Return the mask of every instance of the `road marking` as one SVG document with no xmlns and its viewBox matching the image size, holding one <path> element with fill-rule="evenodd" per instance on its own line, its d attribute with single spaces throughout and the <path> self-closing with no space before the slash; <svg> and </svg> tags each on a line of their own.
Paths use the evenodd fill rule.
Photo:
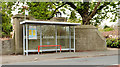
<svg viewBox="0 0 120 67">
<path fill-rule="evenodd" d="M 111 64 L 114 65 L 120 65 L 118 64 Z"/>
</svg>

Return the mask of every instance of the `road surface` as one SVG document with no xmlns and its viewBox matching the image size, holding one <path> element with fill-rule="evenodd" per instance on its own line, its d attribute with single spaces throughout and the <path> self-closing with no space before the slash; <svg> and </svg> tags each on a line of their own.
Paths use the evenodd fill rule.
<svg viewBox="0 0 120 67">
<path fill-rule="evenodd" d="M 118 55 L 114 55 L 110 56 L 106 56 L 92 57 L 81 58 L 77 58 L 73 57 L 74 58 L 70 57 L 72 58 L 59 58 L 48 60 L 35 61 L 29 62 L 21 62 L 17 63 L 19 62 L 15 63 L 11 63 L 10 65 L 117 65 L 118 63 Z"/>
</svg>

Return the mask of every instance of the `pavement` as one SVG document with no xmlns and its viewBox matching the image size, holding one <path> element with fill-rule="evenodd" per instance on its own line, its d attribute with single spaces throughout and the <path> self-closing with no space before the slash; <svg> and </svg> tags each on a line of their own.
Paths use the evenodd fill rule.
<svg viewBox="0 0 120 67">
<path fill-rule="evenodd" d="M 23 62 L 36 62 L 40 61 L 38 62 L 43 61 L 50 61 L 58 59 L 70 59 L 75 58 L 73 59 L 80 58 L 88 58 L 89 57 L 90 58 L 95 57 L 110 56 L 119 55 L 120 53 L 119 51 L 120 49 L 107 49 L 109 50 L 101 51 L 89 51 L 77 52 L 73 53 L 75 52 L 64 52 L 58 53 L 60 52 L 56 53 L 48 53 L 38 54 L 40 55 L 36 54 L 31 54 L 27 56 L 21 55 L 4 55 L 0 56 L 0 59 L 2 56 L 2 60 L 1 61 L 3 65 L 8 64 L 13 64 Z M 110 57 L 113 58 L 115 57 Z"/>
</svg>

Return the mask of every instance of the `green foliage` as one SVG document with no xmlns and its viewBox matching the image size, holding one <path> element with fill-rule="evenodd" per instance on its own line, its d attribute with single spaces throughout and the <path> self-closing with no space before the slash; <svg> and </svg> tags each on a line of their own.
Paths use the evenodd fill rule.
<svg viewBox="0 0 120 67">
<path fill-rule="evenodd" d="M 28 4 L 30 11 L 30 13 L 28 13 L 37 19 L 42 19 L 47 20 L 49 18 L 53 11 L 52 9 L 57 8 L 51 3 L 53 2 L 30 2 L 26 3 Z"/>
<path fill-rule="evenodd" d="M 78 18 L 74 15 L 76 15 L 74 11 L 72 11 L 70 15 L 70 18 L 68 18 L 73 20 Z"/>
<path fill-rule="evenodd" d="M 120 48 L 120 39 L 113 39 L 115 38 L 110 39 L 112 38 L 108 38 L 106 39 L 107 47 L 116 48 Z"/>
<path fill-rule="evenodd" d="M 12 12 L 12 7 L 14 4 L 14 2 L 4 2 L 0 3 L 0 4 L 2 7 L 2 12 L 6 13 L 7 14 L 11 17 L 12 16 L 11 12 L 12 14 L 11 10 Z"/>
<path fill-rule="evenodd" d="M 75 18 L 77 19 L 68 19 L 68 22 L 75 23 L 82 23 L 82 20 Z"/>
<path fill-rule="evenodd" d="M 75 23 L 82 23 L 82 20 L 78 19 L 77 19 L 75 11 L 72 11 L 68 20 L 68 22 Z"/>
<path fill-rule="evenodd" d="M 106 25 L 105 24 L 104 29 L 109 28 L 110 28 L 110 27 Z"/>
<path fill-rule="evenodd" d="M 104 32 L 104 29 L 99 28 L 97 29 L 101 32 Z"/>
<path fill-rule="evenodd" d="M 118 16 L 117 12 L 118 8 L 117 6 L 120 4 L 120 0 L 119 2 L 101 2 L 101 6 L 103 4 L 105 4 L 105 7 L 98 11 L 98 12 L 92 19 L 91 23 L 99 23 L 100 24 L 103 20 L 104 19 L 110 19 L 111 21 L 109 22 L 116 22 Z M 112 15 L 110 15 L 111 12 Z M 100 7 L 100 6 L 99 5 L 99 7 Z M 95 20 L 95 21 L 94 22 L 94 20 Z"/>
<path fill-rule="evenodd" d="M 2 11 L 0 11 L 0 13 L 2 16 L 2 26 L 1 24 L 2 28 L 2 37 L 10 37 L 10 33 L 12 30 L 11 20 L 9 12 L 10 12 L 12 11 L 7 9 L 11 9 L 10 4 L 11 6 L 11 2 L 7 3 L 9 4 L 7 6 L 5 2 L 1 3 L 0 5 L 2 5 Z M 8 15 L 9 15 L 9 16 L 8 17 Z"/>
<path fill-rule="evenodd" d="M 5 13 L 2 12 L 2 36 L 5 37 L 9 37 L 10 35 L 11 30 L 12 32 L 12 26 L 10 21 L 11 21 L 10 17 Z"/>
<path fill-rule="evenodd" d="M 115 30 L 115 29 L 106 25 L 105 25 L 103 29 L 97 29 L 102 32 L 111 31 Z"/>
<path fill-rule="evenodd" d="M 115 29 L 113 28 L 105 28 L 104 31 L 113 31 Z"/>
</svg>

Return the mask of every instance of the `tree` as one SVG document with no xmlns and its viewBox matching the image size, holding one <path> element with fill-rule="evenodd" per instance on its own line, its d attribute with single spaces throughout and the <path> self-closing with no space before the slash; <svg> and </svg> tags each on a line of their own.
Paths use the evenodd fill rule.
<svg viewBox="0 0 120 67">
<path fill-rule="evenodd" d="M 113 22 L 115 22 L 118 16 L 117 11 L 118 8 L 117 7 L 120 3 L 120 1 L 116 3 L 117 2 L 102 2 L 98 1 L 100 2 L 27 2 L 27 4 L 29 7 L 30 12 L 28 13 L 37 19 L 40 19 L 49 20 L 54 17 L 54 14 L 55 16 L 56 12 L 61 11 L 65 14 L 66 9 L 69 9 L 70 11 L 74 11 L 73 10 L 81 16 L 83 26 L 84 25 L 89 25 L 91 24 L 96 26 L 101 23 L 102 20 L 105 19 L 111 18 Z M 115 17 L 109 16 L 109 13 L 112 13 L 114 16 Z M 69 8 L 70 7 L 72 8 Z"/>
<path fill-rule="evenodd" d="M 117 18 L 117 6 L 120 2 L 116 3 L 112 2 L 102 2 L 98 1 L 100 2 L 92 2 L 94 3 L 90 2 L 47 2 L 41 3 L 43 2 L 39 2 L 35 3 L 37 2 L 28 3 L 29 7 L 30 5 L 30 9 L 31 11 L 30 12 L 31 14 L 39 19 L 43 19 L 38 16 L 45 17 L 45 19 L 51 19 L 58 10 L 59 8 L 63 7 L 65 8 L 61 10 L 63 11 L 64 13 L 66 8 L 67 9 L 71 10 L 71 8 L 75 10 L 80 15 L 82 19 L 82 24 L 85 25 L 89 25 L 91 24 L 96 26 L 97 25 L 104 19 L 108 19 L 110 17 L 109 14 L 110 13 L 112 13 L 115 17 L 113 18 L 112 16 L 112 21 L 115 21 Z M 70 8 L 67 7 L 72 7 Z"/>
</svg>

